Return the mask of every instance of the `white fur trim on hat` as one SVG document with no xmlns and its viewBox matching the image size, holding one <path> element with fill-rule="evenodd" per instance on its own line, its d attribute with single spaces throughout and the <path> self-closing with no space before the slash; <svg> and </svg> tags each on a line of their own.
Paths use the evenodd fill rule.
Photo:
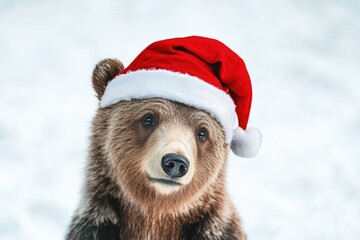
<svg viewBox="0 0 360 240">
<path fill-rule="evenodd" d="M 109 83 L 101 100 L 101 107 L 106 107 L 123 100 L 154 98 L 162 98 L 185 104 L 197 108 L 201 109 L 209 113 L 223 126 L 226 137 L 226 143 L 230 143 L 232 138 L 233 129 L 237 126 L 237 117 L 235 111 L 235 106 L 230 96 L 221 90 L 211 85 L 196 77 L 181 73 L 164 70 L 138 70 L 118 76 Z"/>
</svg>

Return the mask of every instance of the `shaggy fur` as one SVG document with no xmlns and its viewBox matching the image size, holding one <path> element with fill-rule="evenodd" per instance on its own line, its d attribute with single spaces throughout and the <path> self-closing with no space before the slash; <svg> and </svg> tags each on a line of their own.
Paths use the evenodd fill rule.
<svg viewBox="0 0 360 240">
<path fill-rule="evenodd" d="M 246 239 L 238 217 L 225 188 L 225 174 L 227 158 L 229 147 L 225 142 L 225 136 L 220 124 L 213 119 L 208 113 L 177 103 L 161 99 L 145 99 L 141 100 L 123 101 L 106 108 L 98 108 L 97 113 L 93 121 L 91 141 L 87 167 L 85 186 L 81 203 L 72 220 L 66 239 L 70 240 L 91 239 L 107 240 L 130 239 L 208 239 Z M 163 133 L 172 131 L 178 128 L 194 137 L 188 140 L 193 144 L 191 154 L 191 163 L 194 170 L 194 174 L 190 183 L 182 186 L 176 191 L 169 194 L 159 193 L 149 180 L 143 163 L 148 155 L 155 151 Z M 108 82 L 124 67 L 118 60 L 106 59 L 96 65 L 93 75 L 93 86 L 100 100 Z M 154 115 L 155 126 L 149 129 L 142 126 L 142 118 L 148 114 Z M 207 129 L 208 137 L 206 141 L 199 141 L 196 137 L 199 129 Z"/>
</svg>

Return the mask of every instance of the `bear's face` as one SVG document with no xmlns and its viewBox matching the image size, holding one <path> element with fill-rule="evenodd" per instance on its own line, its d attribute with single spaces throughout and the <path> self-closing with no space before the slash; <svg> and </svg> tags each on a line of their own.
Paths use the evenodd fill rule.
<svg viewBox="0 0 360 240">
<path fill-rule="evenodd" d="M 118 194 L 131 205 L 135 204 L 145 211 L 176 213 L 186 213 L 188 209 L 200 204 L 199 200 L 203 198 L 202 203 L 207 202 L 205 193 L 209 194 L 213 191 L 221 191 L 229 148 L 225 141 L 224 132 L 220 124 L 206 112 L 181 104 L 162 99 L 153 99 L 122 101 L 105 108 L 100 107 L 93 123 L 93 150 L 91 154 L 92 161 L 101 161 L 102 168 L 95 171 L 100 174 L 101 178 L 110 178 L 117 186 L 116 190 L 109 186 L 113 194 Z M 93 87 L 99 100 L 101 100 L 108 82 L 116 76 L 124 67 L 118 59 L 106 59 L 99 62 L 95 67 L 92 78 Z M 93 164 L 94 167 L 100 164 Z"/>
<path fill-rule="evenodd" d="M 139 202 L 141 206 L 148 206 L 158 201 L 168 201 L 179 206 L 185 203 L 200 197 L 207 189 L 223 172 L 227 157 L 228 147 L 224 140 L 224 133 L 220 124 L 216 121 L 206 112 L 180 104 L 161 99 L 146 99 L 142 100 L 123 101 L 103 110 L 107 111 L 107 128 L 104 149 L 107 154 L 108 163 L 112 172 L 111 175 L 120 187 L 124 195 L 134 202 Z"/>
</svg>

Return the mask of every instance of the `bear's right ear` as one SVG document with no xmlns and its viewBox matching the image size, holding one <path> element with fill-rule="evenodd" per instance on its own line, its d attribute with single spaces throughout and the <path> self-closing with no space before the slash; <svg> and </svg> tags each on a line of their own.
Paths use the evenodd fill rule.
<svg viewBox="0 0 360 240">
<path fill-rule="evenodd" d="M 96 64 L 96 65 L 93 71 L 92 78 L 92 83 L 98 99 L 101 100 L 108 82 L 114 78 L 120 71 L 124 69 L 122 62 L 117 59 L 112 59 L 108 58 L 103 60 Z"/>
</svg>

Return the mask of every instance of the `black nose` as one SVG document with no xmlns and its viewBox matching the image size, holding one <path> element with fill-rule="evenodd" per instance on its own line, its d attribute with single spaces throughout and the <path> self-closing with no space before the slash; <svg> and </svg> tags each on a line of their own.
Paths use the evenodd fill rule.
<svg viewBox="0 0 360 240">
<path fill-rule="evenodd" d="M 189 160 L 185 157 L 178 154 L 172 153 L 170 153 L 163 156 L 162 159 L 161 163 L 162 167 L 166 174 L 173 178 L 174 177 L 180 177 L 184 176 L 187 172 L 190 164 Z"/>
</svg>

